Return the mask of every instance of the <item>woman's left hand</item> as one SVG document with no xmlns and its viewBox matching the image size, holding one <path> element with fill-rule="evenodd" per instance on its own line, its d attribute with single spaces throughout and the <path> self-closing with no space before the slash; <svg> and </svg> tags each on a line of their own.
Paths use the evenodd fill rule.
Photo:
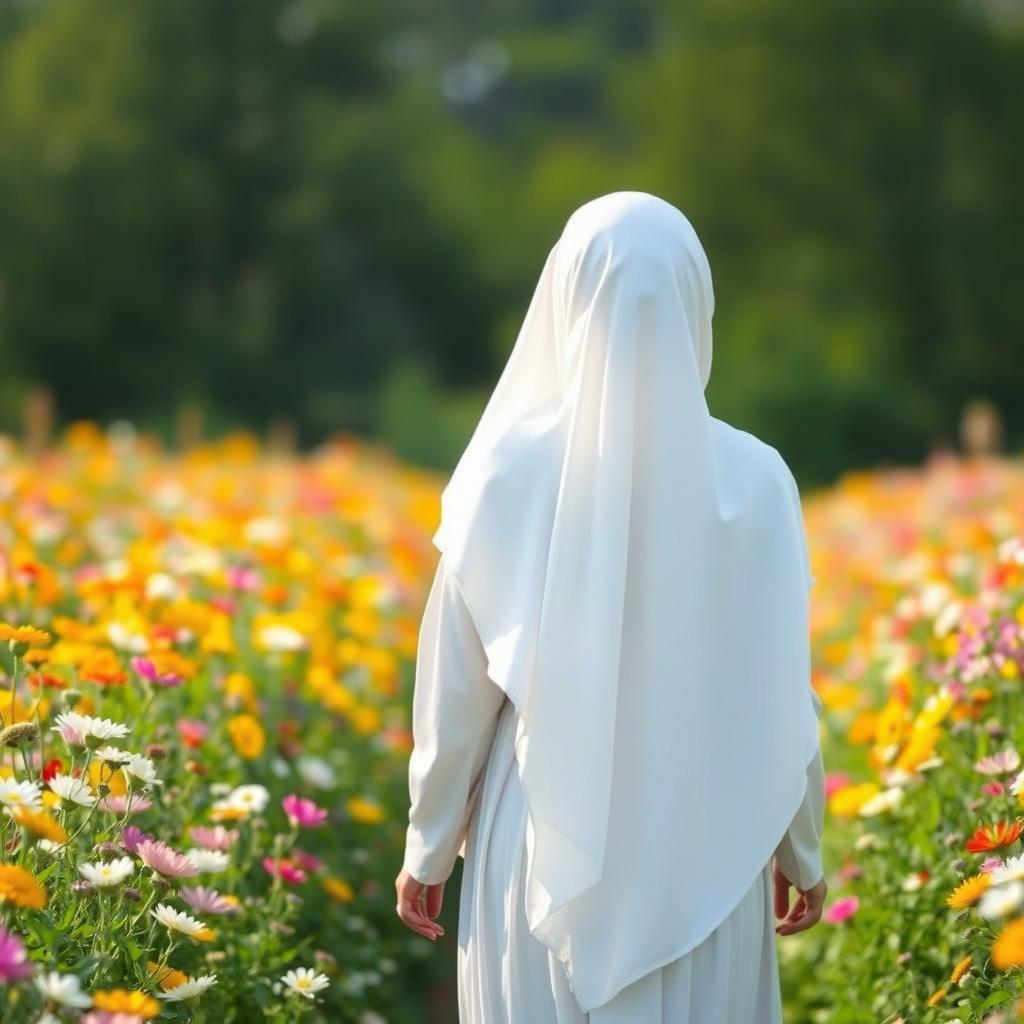
<svg viewBox="0 0 1024 1024">
<path fill-rule="evenodd" d="M 396 879 L 397 902 L 396 910 L 403 923 L 413 931 L 433 941 L 445 933 L 443 927 L 433 919 L 439 915 L 443 900 L 444 882 L 428 885 L 417 880 L 403 868 Z"/>
</svg>

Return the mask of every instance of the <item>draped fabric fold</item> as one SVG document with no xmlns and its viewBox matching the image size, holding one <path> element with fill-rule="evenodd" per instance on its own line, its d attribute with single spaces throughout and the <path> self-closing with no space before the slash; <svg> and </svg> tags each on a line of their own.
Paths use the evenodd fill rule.
<svg viewBox="0 0 1024 1024">
<path fill-rule="evenodd" d="M 776 449 L 710 415 L 704 394 L 711 368 L 714 298 L 709 263 L 689 220 L 675 207 L 646 193 L 622 192 L 598 198 L 575 211 L 549 254 L 509 360 L 442 497 L 442 519 L 433 540 L 452 568 L 486 652 L 489 675 L 516 705 L 516 761 L 527 802 L 527 919 L 532 933 L 557 955 L 583 1011 L 602 1005 L 631 981 L 696 946 L 728 915 L 771 855 L 804 797 L 805 767 L 817 751 L 818 729 L 810 689 L 807 595 L 810 577 L 797 485 Z"/>
</svg>

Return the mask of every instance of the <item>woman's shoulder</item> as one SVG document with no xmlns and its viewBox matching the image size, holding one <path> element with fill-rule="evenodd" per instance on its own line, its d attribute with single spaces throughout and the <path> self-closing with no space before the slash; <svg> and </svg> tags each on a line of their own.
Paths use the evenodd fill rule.
<svg viewBox="0 0 1024 1024">
<path fill-rule="evenodd" d="M 787 463 L 777 448 L 750 432 L 711 416 L 712 428 L 716 443 L 732 460 L 741 461 L 746 472 L 756 472 L 760 470 L 765 477 L 782 483 L 787 487 L 797 488 L 795 479 Z"/>
</svg>

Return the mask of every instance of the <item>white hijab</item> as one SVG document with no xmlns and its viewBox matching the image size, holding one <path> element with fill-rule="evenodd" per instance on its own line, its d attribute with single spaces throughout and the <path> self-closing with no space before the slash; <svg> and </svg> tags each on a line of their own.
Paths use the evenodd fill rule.
<svg viewBox="0 0 1024 1024">
<path fill-rule="evenodd" d="M 527 915 L 531 931 L 562 963 L 585 1013 L 614 997 L 627 984 L 697 946 L 730 913 L 767 863 L 804 797 L 807 764 L 817 751 L 818 731 L 810 685 L 807 590 L 811 582 L 797 485 L 776 449 L 710 416 L 704 394 L 711 367 L 714 298 L 709 263 L 689 220 L 671 204 L 645 193 L 619 192 L 589 202 L 573 213 L 548 257 L 510 358 L 442 497 L 442 522 L 433 540 L 455 574 L 488 657 L 488 673 L 517 708 L 516 760 L 527 803 Z"/>
</svg>

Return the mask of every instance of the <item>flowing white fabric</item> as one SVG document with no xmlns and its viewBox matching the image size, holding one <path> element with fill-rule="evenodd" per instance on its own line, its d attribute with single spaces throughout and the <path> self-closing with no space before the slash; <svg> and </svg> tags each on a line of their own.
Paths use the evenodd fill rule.
<svg viewBox="0 0 1024 1024">
<path fill-rule="evenodd" d="M 509 360 L 442 497 L 442 519 L 434 538 L 458 581 L 487 657 L 489 676 L 514 702 L 518 719 L 514 753 L 528 809 L 526 911 L 530 930 L 562 963 L 574 995 L 585 1012 L 613 998 L 625 985 L 693 948 L 727 917 L 768 861 L 805 796 L 807 764 L 817 751 L 818 733 L 810 685 L 807 600 L 810 578 L 798 491 L 777 450 L 709 415 L 704 393 L 711 367 L 714 298 L 709 264 L 691 224 L 677 208 L 646 193 L 620 192 L 596 199 L 574 212 L 550 253 Z"/>
</svg>

